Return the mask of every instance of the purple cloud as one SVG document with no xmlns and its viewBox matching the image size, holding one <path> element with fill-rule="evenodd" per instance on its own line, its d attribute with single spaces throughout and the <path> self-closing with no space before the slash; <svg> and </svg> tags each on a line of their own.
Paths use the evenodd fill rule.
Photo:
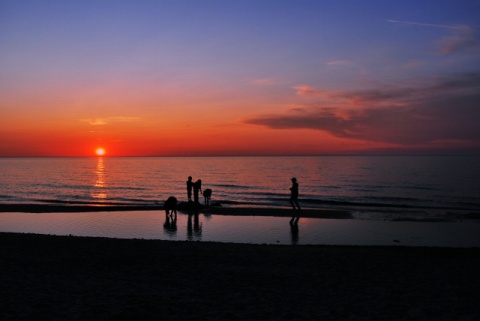
<svg viewBox="0 0 480 321">
<path fill-rule="evenodd" d="M 439 43 L 440 49 L 441 54 L 451 54 L 451 53 L 464 51 L 472 49 L 476 49 L 480 48 L 480 43 L 476 36 L 475 30 L 467 26 L 460 26 L 459 28 L 455 29 L 455 33 L 449 36 L 442 38 Z"/>
<path fill-rule="evenodd" d="M 245 123 L 263 126 L 275 129 L 312 129 L 327 132 L 337 137 L 410 146 L 426 145 L 441 142 L 459 142 L 480 146 L 480 127 L 478 123 L 480 116 L 480 73 L 458 75 L 447 79 L 438 79 L 422 86 L 411 87 L 399 86 L 352 92 L 326 92 L 304 85 L 296 87 L 297 95 L 318 99 L 317 103 L 298 106 L 284 113 L 253 116 L 245 120 Z"/>
</svg>

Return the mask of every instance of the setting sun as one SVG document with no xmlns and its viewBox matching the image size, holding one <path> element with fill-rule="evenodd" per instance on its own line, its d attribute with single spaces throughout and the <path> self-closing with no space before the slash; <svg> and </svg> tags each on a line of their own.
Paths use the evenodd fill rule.
<svg viewBox="0 0 480 321">
<path fill-rule="evenodd" d="M 105 155 L 105 150 L 102 148 L 97 148 L 95 152 L 97 156 L 101 156 Z"/>
</svg>

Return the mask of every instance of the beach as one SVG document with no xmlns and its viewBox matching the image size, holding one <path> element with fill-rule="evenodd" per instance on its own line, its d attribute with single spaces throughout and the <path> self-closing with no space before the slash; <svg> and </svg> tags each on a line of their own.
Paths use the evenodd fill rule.
<svg viewBox="0 0 480 321">
<path fill-rule="evenodd" d="M 461 249 L 417 247 L 297 246 L 238 244 L 206 242 L 174 242 L 153 240 L 94 238 L 5 233 L 0 233 L 0 265 L 2 305 L 0 319 L 5 320 L 477 320 L 480 316 L 480 277 L 480 248 Z"/>
<path fill-rule="evenodd" d="M 178 215 L 174 225 L 166 219 L 162 205 L 146 206 L 142 207 L 113 205 L 100 207 L 77 204 L 8 204 L 0 205 L 0 232 L 41 234 L 48 235 L 96 237 L 163 240 L 286 245 L 336 245 L 391 246 L 462 247 L 460 248 L 480 247 L 479 221 L 475 219 L 458 219 L 442 220 L 415 218 L 400 220 L 356 220 L 347 209 L 336 208 L 303 208 L 300 212 L 288 207 L 242 206 L 227 204 L 218 204 L 208 207 L 196 207 L 191 204 L 179 202 Z M 298 224 L 292 225 L 290 220 L 300 214 Z"/>
</svg>

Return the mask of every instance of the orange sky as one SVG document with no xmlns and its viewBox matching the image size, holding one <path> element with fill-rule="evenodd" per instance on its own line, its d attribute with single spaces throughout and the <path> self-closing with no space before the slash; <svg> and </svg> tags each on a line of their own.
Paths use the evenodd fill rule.
<svg viewBox="0 0 480 321">
<path fill-rule="evenodd" d="M 420 5 L 415 1 L 384 5 L 374 0 L 349 4 L 349 10 L 335 2 L 288 1 L 236 2 L 214 1 L 203 4 L 196 1 L 183 0 L 152 2 L 122 1 L 118 4 L 74 2 L 1 2 L 0 8 L 0 156 L 94 156 L 96 147 L 103 147 L 110 156 L 285 155 L 374 154 L 480 154 L 480 130 L 477 124 L 480 114 L 480 42 L 477 34 L 479 5 L 473 2 L 461 5 L 446 1 Z"/>
</svg>

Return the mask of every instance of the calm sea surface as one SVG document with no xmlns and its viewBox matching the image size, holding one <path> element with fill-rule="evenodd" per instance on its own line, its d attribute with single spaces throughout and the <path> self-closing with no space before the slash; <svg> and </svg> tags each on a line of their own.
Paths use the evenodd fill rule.
<svg viewBox="0 0 480 321">
<path fill-rule="evenodd" d="M 89 204 L 96 206 L 103 204 L 121 204 L 152 205 L 174 195 L 181 201 L 186 201 L 186 180 L 190 174 L 194 180 L 202 179 L 202 189 L 211 188 L 213 192 L 212 201 L 227 206 L 288 206 L 290 178 L 296 177 L 300 185 L 300 203 L 306 208 L 328 208 L 350 210 L 356 219 L 421 221 L 426 220 L 452 221 L 465 218 L 478 218 L 480 211 L 480 156 L 339 156 L 315 157 L 203 157 L 199 158 L 175 157 L 164 158 L 160 157 L 127 158 L 105 157 L 83 158 L 0 158 L 0 203 L 48 203 Z"/>
</svg>

